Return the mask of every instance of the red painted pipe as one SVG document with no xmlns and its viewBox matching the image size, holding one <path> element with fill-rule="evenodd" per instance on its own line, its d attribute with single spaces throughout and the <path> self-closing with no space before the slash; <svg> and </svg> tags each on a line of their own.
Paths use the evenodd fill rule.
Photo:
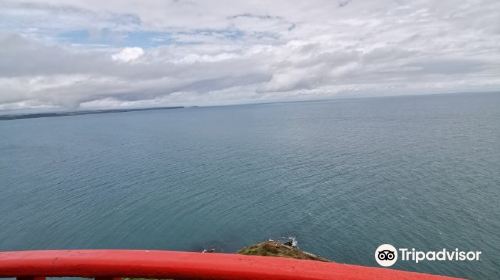
<svg viewBox="0 0 500 280">
<path fill-rule="evenodd" d="M 0 252 L 0 277 L 34 277 L 38 276 L 55 277 L 65 276 L 72 277 L 132 277 L 155 278 L 196 279 L 210 279 L 285 280 L 314 280 L 349 279 L 353 280 L 368 279 L 453 279 L 455 278 L 388 269 L 367 267 L 334 263 L 273 257 L 249 256 L 233 254 L 177 252 L 173 251 L 123 250 L 45 250 L 37 251 Z"/>
</svg>

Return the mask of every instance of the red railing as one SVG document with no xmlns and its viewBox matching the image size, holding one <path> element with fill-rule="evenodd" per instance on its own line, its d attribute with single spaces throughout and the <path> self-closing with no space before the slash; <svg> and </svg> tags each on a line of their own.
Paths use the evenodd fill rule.
<svg viewBox="0 0 500 280">
<path fill-rule="evenodd" d="M 46 277 L 90 277 L 99 280 L 119 279 L 125 277 L 184 279 L 208 279 L 287 280 L 314 280 L 349 279 L 354 280 L 371 279 L 454 279 L 448 277 L 386 269 L 324 262 L 272 257 L 248 256 L 233 254 L 179 252 L 169 251 L 127 250 L 44 250 L 42 251 L 28 251 L 0 252 L 0 277 L 16 277 L 20 280 L 42 280 Z"/>
</svg>

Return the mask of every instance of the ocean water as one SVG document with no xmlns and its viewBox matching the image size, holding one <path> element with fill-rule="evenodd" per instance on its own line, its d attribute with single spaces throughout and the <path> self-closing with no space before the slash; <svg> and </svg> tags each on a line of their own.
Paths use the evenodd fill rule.
<svg viewBox="0 0 500 280">
<path fill-rule="evenodd" d="M 0 250 L 80 248 L 132 248 L 200 251 L 207 247 L 230 253 L 257 241 L 295 236 L 301 248 L 339 262 L 375 266 L 374 249 L 383 243 L 422 250 L 454 249 L 483 251 L 479 262 L 399 262 L 392 268 L 482 279 L 500 279 L 500 94 L 479 94 L 468 94 L 351 99 L 316 102 L 304 102 L 148 111 L 0 121 Z"/>
</svg>

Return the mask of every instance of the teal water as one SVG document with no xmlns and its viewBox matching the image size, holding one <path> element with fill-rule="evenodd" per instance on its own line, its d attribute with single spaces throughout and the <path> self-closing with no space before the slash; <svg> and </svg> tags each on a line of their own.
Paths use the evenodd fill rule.
<svg viewBox="0 0 500 280">
<path fill-rule="evenodd" d="M 482 279 L 499 279 L 500 253 L 500 94 L 459 94 L 406 97 L 375 98 L 149 111 L 0 121 L 0 250 L 63 248 L 137 248 L 199 251 L 210 246 L 229 253 L 241 247 L 264 239 L 295 236 L 301 248 L 340 262 L 375 266 L 374 249 L 383 243 L 423 250 L 455 249 L 483 251 L 480 262 L 430 262 L 418 263 L 398 262 L 394 268 Z"/>
</svg>

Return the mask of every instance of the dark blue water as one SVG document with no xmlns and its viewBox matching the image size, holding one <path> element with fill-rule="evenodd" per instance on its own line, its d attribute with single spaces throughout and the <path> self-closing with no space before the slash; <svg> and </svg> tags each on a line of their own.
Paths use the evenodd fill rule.
<svg viewBox="0 0 500 280">
<path fill-rule="evenodd" d="M 415 264 L 399 261 L 394 268 L 484 279 L 500 278 L 500 94 L 466 94 L 410 97 L 376 98 L 311 102 L 150 111 L 4 121 L 0 123 L 0 250 L 63 248 L 132 248 L 196 250 L 212 246 L 229 253 L 256 241 L 295 235 L 301 248 L 340 262 L 376 266 L 373 255 L 376 247 L 383 243 L 423 250 L 454 249 L 483 251 L 480 262 L 430 262 Z"/>
</svg>

